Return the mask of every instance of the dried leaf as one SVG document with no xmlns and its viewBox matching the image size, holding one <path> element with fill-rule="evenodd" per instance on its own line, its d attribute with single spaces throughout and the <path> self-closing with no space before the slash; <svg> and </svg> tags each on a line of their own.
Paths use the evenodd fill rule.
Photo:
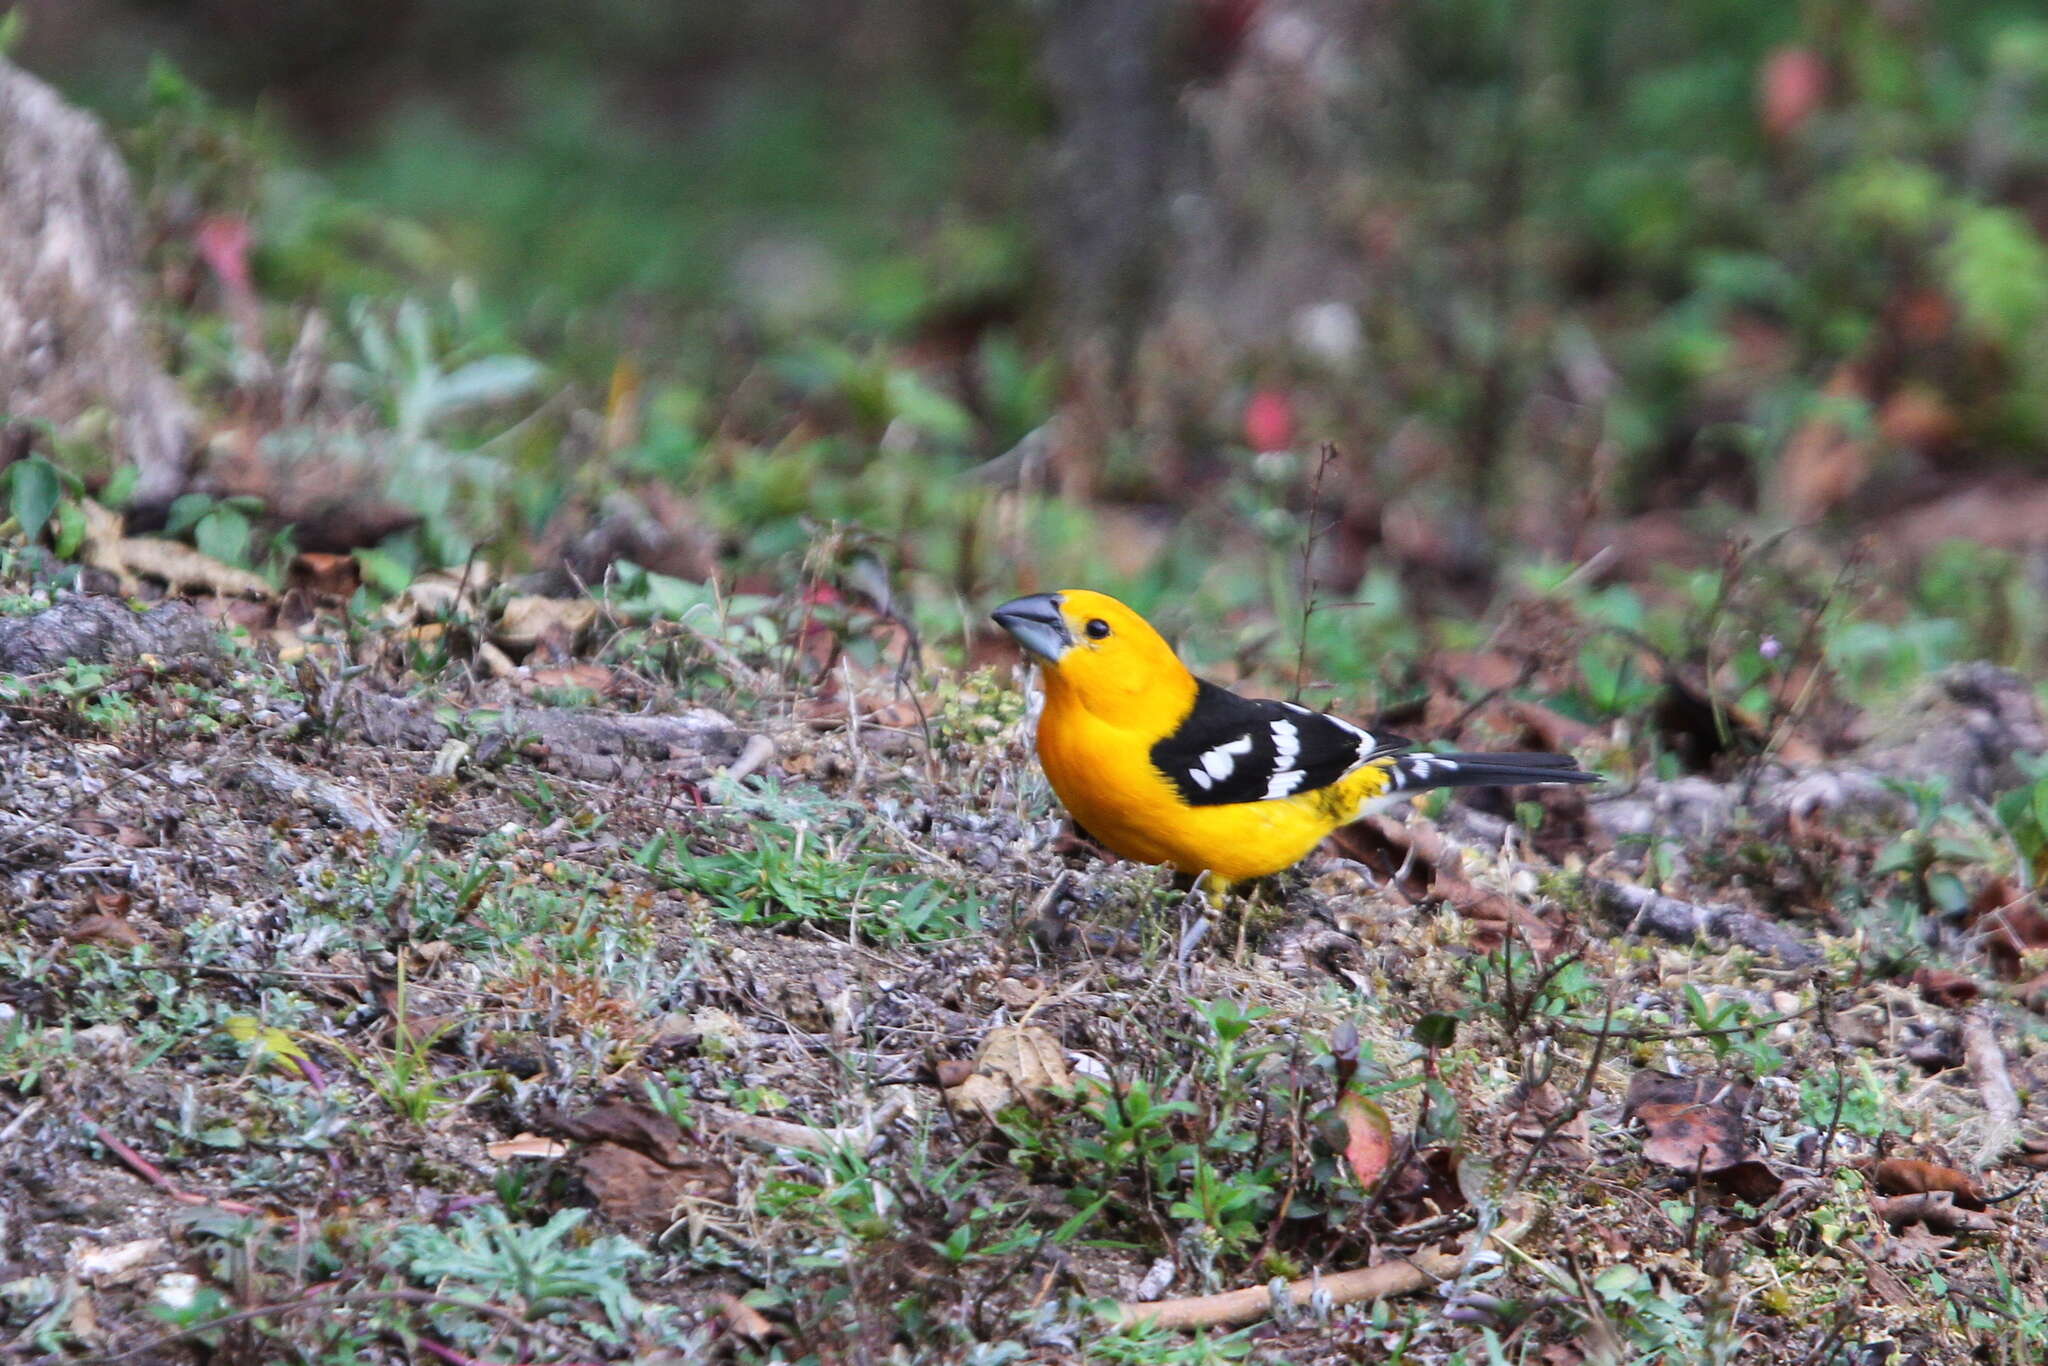
<svg viewBox="0 0 2048 1366">
<path fill-rule="evenodd" d="M 437 623 L 457 615 L 469 617 L 477 614 L 479 597 L 488 591 L 494 582 L 494 574 L 490 565 L 481 560 L 472 560 L 460 571 L 434 570 L 408 580 L 381 612 L 382 619 L 396 630 L 431 622 Z M 357 552 L 358 567 L 372 567 L 374 562 L 365 563 L 373 552 Z"/>
<path fill-rule="evenodd" d="M 739 1297 L 727 1293 L 720 1296 L 721 1313 L 734 1333 L 758 1344 L 786 1335 L 786 1330 L 774 1323 Z"/>
<path fill-rule="evenodd" d="M 1711 1174 L 1709 1179 L 1716 1188 L 1752 1205 L 1762 1205 L 1780 1193 L 1787 1181 L 1766 1162 L 1753 1157 Z"/>
<path fill-rule="evenodd" d="M 1954 1249 L 1958 1244 L 1953 1236 L 1937 1234 L 1923 1225 L 1913 1224 L 1891 1238 L 1884 1248 L 1884 1260 L 1891 1265 L 1916 1266 L 1925 1265 L 1937 1261 L 1937 1254 Z"/>
<path fill-rule="evenodd" d="M 1385 1111 L 1372 1099 L 1348 1091 L 1339 1099 L 1336 1109 L 1346 1134 L 1343 1152 L 1346 1161 L 1363 1190 L 1370 1191 L 1376 1188 L 1391 1162 L 1394 1149 L 1393 1127 Z"/>
<path fill-rule="evenodd" d="M 1952 1007 L 1966 1005 L 1976 1000 L 1981 994 L 1981 988 L 1974 980 L 1962 974 L 1934 967 L 1922 967 L 1913 974 L 1911 981 L 1923 998 L 1935 1005 Z"/>
<path fill-rule="evenodd" d="M 675 1120 L 644 1105 L 628 1102 L 608 1102 L 558 1122 L 559 1131 L 568 1137 L 590 1143 L 607 1143 L 633 1149 L 664 1163 L 676 1163 L 684 1160 L 683 1132 Z"/>
<path fill-rule="evenodd" d="M 1484 953 L 1511 941 L 1522 943 L 1540 958 L 1553 957 L 1564 943 L 1564 932 L 1512 897 L 1477 885 L 1462 875 L 1459 852 L 1432 829 L 1383 816 L 1371 816 L 1334 831 L 1329 843 L 1342 855 L 1363 864 L 1393 885 L 1412 902 L 1440 899 L 1474 922 L 1473 946 Z"/>
<path fill-rule="evenodd" d="M 1739 1113 L 1746 1109 L 1750 1092 L 1747 1086 L 1729 1079 L 1708 1075 L 1683 1076 L 1652 1069 L 1644 1069 L 1631 1076 L 1624 1108 L 1624 1118 L 1634 1117 L 1639 1107 L 1651 1103 L 1674 1104 L 1707 1104 L 1723 1106 Z"/>
<path fill-rule="evenodd" d="M 66 940 L 75 944 L 88 943 L 114 948 L 129 948 L 141 946 L 145 941 L 142 935 L 126 920 L 118 916 L 106 914 L 94 914 L 82 918 L 73 924 L 65 933 Z"/>
<path fill-rule="evenodd" d="M 581 1149 L 575 1158 L 577 1173 L 605 1216 L 623 1225 L 652 1233 L 674 1221 L 677 1210 L 691 1199 L 728 1203 L 733 1193 L 733 1174 L 721 1163 L 705 1159 L 681 1159 L 674 1164 L 664 1163 L 637 1150 L 610 1143 L 599 1143 Z"/>
<path fill-rule="evenodd" d="M 1005 977 L 998 980 L 994 988 L 996 996 L 1006 1005 L 1014 1009 L 1025 1009 L 1045 996 L 1047 988 L 1043 980 L 1034 976 L 1026 978 Z"/>
<path fill-rule="evenodd" d="M 582 688 L 604 695 L 609 694 L 619 682 L 619 675 L 612 669 L 599 665 L 584 663 L 564 666 L 534 669 L 527 680 L 529 688 Z"/>
<path fill-rule="evenodd" d="M 1915 1159 L 1887 1158 L 1875 1164 L 1871 1171 L 1872 1186 L 1883 1195 L 1890 1196 L 1945 1192 L 1954 1196 L 1956 1206 L 1966 1210 L 1981 1210 L 1988 1207 L 1982 1188 L 1973 1178 L 1954 1168 Z"/>
<path fill-rule="evenodd" d="M 1872 1209 L 1895 1229 L 1919 1223 L 1936 1232 L 1960 1234 L 1995 1231 L 1998 1217 L 1990 1211 L 1973 1211 L 1958 1207 L 1955 1196 L 1947 1191 L 1934 1191 L 1929 1193 L 1872 1198 Z"/>
<path fill-rule="evenodd" d="M 1547 1082 L 1535 1087 L 1517 1087 L 1511 1098 L 1513 1109 L 1510 1121 L 1510 1131 L 1517 1139 L 1532 1143 L 1542 1139 L 1567 1111 L 1571 1100 L 1554 1084 Z M 1589 1134 L 1588 1120 L 1584 1111 L 1580 1110 L 1564 1121 L 1552 1135 L 1550 1152 L 1557 1156 L 1583 1155 Z"/>
<path fill-rule="evenodd" d="M 591 598 L 566 599 L 529 595 L 511 597 L 505 604 L 493 634 L 494 642 L 509 650 L 528 650 L 547 640 L 565 654 L 597 623 L 601 606 Z"/>
<path fill-rule="evenodd" d="M 2019 891 L 2009 879 L 1999 878 L 1987 883 L 1972 902 L 1969 923 L 1979 933 L 1986 955 L 2002 980 L 2017 981 L 2024 973 L 2031 955 L 2048 948 L 2048 913 L 2044 913 L 2036 893 Z"/>
<path fill-rule="evenodd" d="M 319 597 L 345 600 L 352 596 L 361 583 L 360 567 L 353 555 L 312 552 L 303 552 L 294 557 L 287 574 L 287 588 L 301 590 Z"/>
<path fill-rule="evenodd" d="M 2022 1165 L 2038 1169 L 2048 1169 L 2048 1137 L 2035 1136 L 2024 1139 L 2011 1157 Z"/>
<path fill-rule="evenodd" d="M 1748 1151 L 1741 1115 L 1722 1106 L 1655 1102 L 1637 1107 L 1634 1116 L 1650 1132 L 1642 1153 L 1647 1160 L 1683 1173 L 1714 1173 L 1733 1167 L 1747 1159 Z"/>
<path fill-rule="evenodd" d="M 1063 1051 L 1054 1037 L 1036 1026 L 1005 1026 L 989 1031 L 977 1056 L 974 1073 L 964 1082 L 945 1091 L 947 1103 L 956 1113 L 979 1113 L 992 1118 L 999 1110 L 1020 1102 L 1035 1108 L 1044 1108 L 1049 1093 L 1065 1089 L 1072 1084 Z"/>
</svg>

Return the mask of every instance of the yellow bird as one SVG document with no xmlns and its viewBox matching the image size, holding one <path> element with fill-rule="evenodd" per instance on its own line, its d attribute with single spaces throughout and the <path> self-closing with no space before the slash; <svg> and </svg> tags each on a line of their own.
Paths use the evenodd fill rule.
<svg viewBox="0 0 2048 1366">
<path fill-rule="evenodd" d="M 1207 874 L 1212 891 L 1283 870 L 1301 860 L 1334 830 L 1388 803 L 1434 788 L 1597 782 L 1569 756 L 1545 753 L 1437 754 L 1413 749 L 1410 741 L 1292 703 L 1250 699 L 1193 676 L 1151 624 L 1117 599 L 1085 589 L 1021 597 L 1001 605 L 992 616 L 1040 666 L 1046 695 L 1035 744 L 1054 791 L 1086 834 L 1123 858 Z"/>
</svg>

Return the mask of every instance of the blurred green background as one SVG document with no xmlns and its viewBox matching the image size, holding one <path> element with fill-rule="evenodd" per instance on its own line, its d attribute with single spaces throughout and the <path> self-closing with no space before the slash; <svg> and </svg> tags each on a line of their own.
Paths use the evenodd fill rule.
<svg viewBox="0 0 2048 1366">
<path fill-rule="evenodd" d="M 585 575 L 668 546 L 662 570 L 777 580 L 823 553 L 870 556 L 945 611 L 1020 583 L 1098 582 L 1185 622 L 1229 617 L 1255 649 L 1308 595 L 1370 599 L 1380 626 L 1333 616 L 1316 662 L 1350 668 L 1435 606 L 1471 613 L 1554 567 L 1606 556 L 1589 582 L 1696 603 L 1728 537 L 1797 530 L 1820 562 L 1866 536 L 1908 595 L 1975 614 L 1946 652 L 2039 658 L 2048 399 L 2048 14 L 2002 0 L 1708 0 L 1652 8 L 1602 0 L 1317 3 L 1312 0 L 885 0 L 680 7 L 643 1 L 34 0 L 17 6 L 13 56 L 110 120 L 138 167 L 181 380 L 231 409 L 237 345 L 197 241 L 209 217 L 246 223 L 267 348 L 283 353 L 315 307 L 334 319 L 355 395 L 410 443 L 395 454 L 355 416 L 266 432 L 266 452 L 367 443 L 360 476 L 401 508 L 380 552 L 392 577 L 484 547 L 510 564 L 572 560 Z M 208 496 L 253 498 L 270 531 L 357 548 L 218 471 Z M 419 382 L 488 356 L 531 365 L 462 377 L 485 401 L 421 405 Z"/>
</svg>

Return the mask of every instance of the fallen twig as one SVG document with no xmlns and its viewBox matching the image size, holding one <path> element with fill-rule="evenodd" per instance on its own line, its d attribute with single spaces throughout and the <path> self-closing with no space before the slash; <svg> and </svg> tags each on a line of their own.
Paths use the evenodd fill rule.
<svg viewBox="0 0 2048 1366">
<path fill-rule="evenodd" d="M 394 821 L 366 796 L 320 775 L 303 771 L 269 757 L 257 757 L 239 765 L 234 776 L 288 801 L 313 808 L 335 823 L 360 833 L 385 835 L 396 828 Z"/>
<path fill-rule="evenodd" d="M 0 1128 L 0 1144 L 5 1144 L 17 1136 L 27 1124 L 45 1105 L 45 1099 L 38 1097 L 26 1104 L 23 1108 L 4 1128 Z"/>
<path fill-rule="evenodd" d="M 777 1147 L 796 1148 L 823 1153 L 844 1146 L 865 1149 L 882 1130 L 912 1107 L 909 1095 L 899 1091 L 883 1101 L 863 1122 L 832 1128 L 822 1128 L 744 1113 L 724 1106 L 706 1102 L 695 1105 L 692 1112 L 709 1120 L 720 1134 Z"/>
<path fill-rule="evenodd" d="M 1996 1039 L 1994 1018 L 1987 1007 L 1979 1007 L 1963 1013 L 1959 1028 L 1967 1069 L 1985 1105 L 1989 1120 L 1986 1136 L 1976 1155 L 1978 1164 L 1987 1167 L 1995 1164 L 2018 1138 L 2023 1110 L 2002 1050 Z"/>
<path fill-rule="evenodd" d="M 239 1214 L 255 1215 L 263 1212 L 256 1206 L 238 1201 L 213 1199 L 186 1191 L 174 1184 L 163 1171 L 134 1149 L 88 1119 L 83 1125 L 88 1135 L 105 1146 L 137 1175 L 179 1203 L 194 1206 L 208 1206 Z"/>
<path fill-rule="evenodd" d="M 1455 1278 L 1489 1237 L 1477 1233 L 1460 1252 L 1420 1251 L 1397 1261 L 1330 1275 L 1296 1280 L 1286 1285 L 1284 1295 L 1290 1302 L 1305 1303 L 1319 1294 L 1334 1306 L 1379 1300 L 1412 1293 Z M 1121 1302 L 1115 1308 L 1119 1325 L 1150 1323 L 1166 1329 L 1196 1329 L 1248 1323 L 1271 1314 L 1275 1297 L 1269 1286 L 1257 1286 L 1209 1295 L 1154 1302 Z M 1519 1236 L 1519 1228 L 1508 1228 L 1491 1235 L 1506 1240 Z"/>
<path fill-rule="evenodd" d="M 1610 1028 L 1604 1026 L 1597 1028 L 1568 1019 L 1555 1021 L 1555 1028 L 1588 1037 L 1620 1038 L 1635 1042 L 1661 1042 L 1700 1038 L 1711 1038 L 1762 1032 L 1814 1013 L 1820 1003 L 1818 1001 L 1796 1010 L 1732 1025 L 1681 1029 L 1632 1027 Z"/>
<path fill-rule="evenodd" d="M 1820 953 L 1811 943 L 1767 917 L 1735 907 L 1688 902 L 1642 887 L 1598 878 L 1589 883 L 1595 905 L 1611 917 L 1626 920 L 1628 929 L 1648 932 L 1680 944 L 1702 939 L 1725 939 L 1760 952 L 1773 954 L 1788 965 L 1802 966 L 1819 961 Z"/>
<path fill-rule="evenodd" d="M 776 756 L 777 748 L 774 741 L 766 735 L 756 733 L 748 738 L 739 757 L 726 771 L 723 776 L 736 783 L 751 775 Z"/>
</svg>

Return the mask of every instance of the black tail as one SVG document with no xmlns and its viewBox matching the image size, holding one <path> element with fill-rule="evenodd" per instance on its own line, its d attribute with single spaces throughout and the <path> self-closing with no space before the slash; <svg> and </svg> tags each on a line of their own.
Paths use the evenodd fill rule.
<svg viewBox="0 0 2048 1366">
<path fill-rule="evenodd" d="M 1571 756 L 1545 753 L 1467 753 L 1437 754 L 1421 751 L 1400 756 L 1393 764 L 1390 788 L 1393 793 L 1411 793 L 1438 788 L 1591 783 L 1601 781 L 1599 775 L 1581 769 Z"/>
</svg>

